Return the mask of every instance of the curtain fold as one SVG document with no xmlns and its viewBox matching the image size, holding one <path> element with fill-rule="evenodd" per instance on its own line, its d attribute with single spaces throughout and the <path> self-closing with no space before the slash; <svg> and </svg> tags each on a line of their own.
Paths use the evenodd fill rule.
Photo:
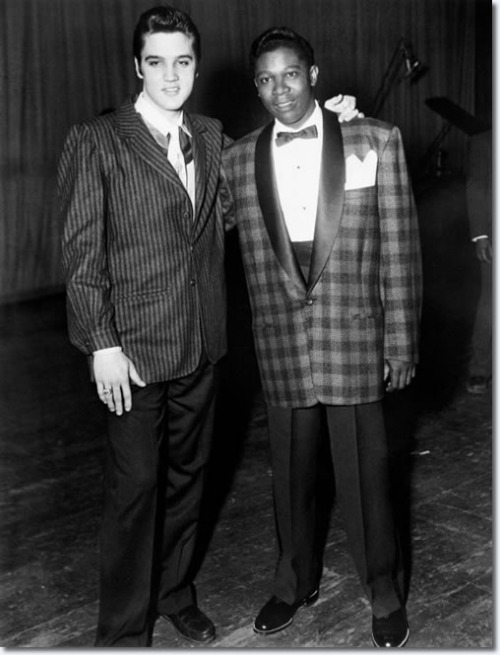
<svg viewBox="0 0 500 655">
<path fill-rule="evenodd" d="M 55 172 L 64 137 L 71 125 L 117 105 L 136 89 L 131 47 L 133 29 L 140 13 L 154 5 L 156 0 L 2 0 L 0 7 L 2 80 L 0 118 L 1 149 L 0 154 L 0 301 L 33 296 L 61 285 L 59 242 L 61 228 L 56 204 Z M 174 5 L 191 13 L 201 32 L 203 56 L 199 84 L 190 103 L 190 109 L 220 118 L 231 136 L 238 137 L 268 120 L 255 94 L 247 59 L 250 43 L 258 33 L 274 25 L 286 25 L 301 33 L 312 42 L 320 70 L 318 96 L 321 101 L 339 92 L 355 94 L 359 105 L 368 115 L 381 80 L 400 37 L 409 39 L 417 56 L 428 66 L 428 73 L 414 84 L 404 82 L 394 85 L 378 117 L 400 126 L 411 168 L 416 174 L 423 154 L 441 129 L 442 120 L 425 105 L 425 98 L 442 95 L 474 114 L 475 64 L 474 1 L 457 0 L 171 0 Z M 451 168 L 462 169 L 466 137 L 453 128 L 443 143 Z"/>
</svg>

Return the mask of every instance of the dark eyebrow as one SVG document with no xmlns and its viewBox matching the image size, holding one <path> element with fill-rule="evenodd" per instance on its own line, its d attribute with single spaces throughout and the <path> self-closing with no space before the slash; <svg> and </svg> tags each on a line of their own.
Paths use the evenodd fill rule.
<svg viewBox="0 0 500 655">
<path fill-rule="evenodd" d="M 147 55 L 144 59 L 147 61 L 152 59 L 155 60 L 161 60 L 165 59 L 162 56 L 158 55 L 150 54 L 152 55 Z M 182 54 L 177 57 L 177 59 L 185 59 L 194 60 L 193 56 L 187 53 L 186 54 Z"/>
</svg>

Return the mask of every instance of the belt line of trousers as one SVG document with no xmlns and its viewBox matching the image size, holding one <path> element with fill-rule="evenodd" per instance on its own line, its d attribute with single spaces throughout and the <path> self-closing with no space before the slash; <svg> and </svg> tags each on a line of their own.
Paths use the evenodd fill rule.
<svg viewBox="0 0 500 655">
<path fill-rule="evenodd" d="M 343 516 L 349 547 L 357 569 L 361 583 L 376 616 L 385 616 L 401 606 L 402 578 L 401 560 L 390 498 L 387 442 L 381 401 L 364 405 L 346 406 L 328 406 L 319 404 L 313 407 L 301 409 L 268 407 L 269 427 L 273 476 L 273 488 L 280 554 L 276 570 L 273 591 L 274 595 L 290 604 L 300 601 L 318 587 L 321 574 L 320 559 L 315 540 L 317 525 L 317 482 L 321 441 L 325 424 L 328 434 L 336 486 L 336 497 Z M 335 567 L 335 561 L 328 564 Z"/>
<path fill-rule="evenodd" d="M 96 646 L 147 646 L 152 617 L 156 614 L 175 613 L 194 602 L 194 589 L 189 575 L 195 546 L 206 467 L 208 461 L 213 429 L 216 389 L 216 367 L 203 358 L 198 367 L 192 374 L 172 381 L 149 384 L 145 388 L 133 387 L 132 410 L 120 416 L 109 413 L 104 495 L 100 542 L 100 599 Z"/>
</svg>

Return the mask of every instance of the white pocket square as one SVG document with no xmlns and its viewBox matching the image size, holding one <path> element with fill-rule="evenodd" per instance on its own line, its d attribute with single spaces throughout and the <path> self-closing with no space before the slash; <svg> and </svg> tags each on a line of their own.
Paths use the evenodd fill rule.
<svg viewBox="0 0 500 655">
<path fill-rule="evenodd" d="M 378 159 L 375 151 L 370 150 L 362 162 L 356 155 L 352 154 L 347 157 L 345 161 L 346 169 L 346 175 L 345 190 L 352 190 L 374 186 L 376 181 L 377 163 Z"/>
</svg>

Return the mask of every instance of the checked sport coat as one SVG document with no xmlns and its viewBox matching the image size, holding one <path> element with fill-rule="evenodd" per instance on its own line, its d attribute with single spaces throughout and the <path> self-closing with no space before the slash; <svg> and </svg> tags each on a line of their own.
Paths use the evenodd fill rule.
<svg viewBox="0 0 500 655">
<path fill-rule="evenodd" d="M 135 365 L 140 375 L 147 383 L 170 380 L 191 373 L 198 365 L 203 347 L 210 361 L 215 363 L 226 351 L 225 317 L 226 309 L 224 270 L 224 230 L 218 197 L 221 156 L 224 139 L 219 121 L 197 115 L 185 115 L 186 124 L 192 135 L 196 178 L 195 216 L 188 194 L 167 157 L 167 153 L 156 141 L 129 100 L 114 112 L 87 121 L 70 129 L 60 160 L 58 182 L 64 229 L 62 242 L 63 262 L 67 285 L 68 325 L 71 342 L 87 354 L 99 349 L 120 345 Z"/>
<path fill-rule="evenodd" d="M 340 125 L 334 113 L 323 111 L 324 131 L 318 208 L 309 280 L 305 280 L 295 257 L 281 210 L 274 176 L 271 149 L 272 123 L 232 144 L 223 154 L 224 174 L 229 192 L 224 202 L 227 224 L 237 226 L 250 300 L 255 344 L 265 398 L 271 406 L 308 407 L 319 402 L 332 405 L 349 405 L 374 402 L 384 394 L 383 374 L 385 358 L 413 362 L 418 361 L 418 333 L 421 302 L 421 274 L 419 234 L 416 211 L 407 172 L 400 132 L 397 128 L 373 119 L 359 119 Z"/>
</svg>

